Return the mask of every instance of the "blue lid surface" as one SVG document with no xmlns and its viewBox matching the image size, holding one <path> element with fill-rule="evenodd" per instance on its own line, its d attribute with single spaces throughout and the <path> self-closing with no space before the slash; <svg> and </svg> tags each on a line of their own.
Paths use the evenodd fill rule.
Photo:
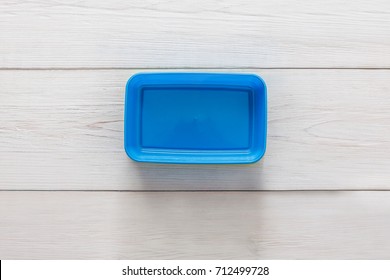
<svg viewBox="0 0 390 280">
<path fill-rule="evenodd" d="M 132 76 L 129 80 L 126 87 L 124 140 L 126 153 L 134 160 L 145 162 L 174 163 L 252 163 L 257 161 L 265 154 L 266 142 L 267 111 L 266 86 L 263 80 L 254 74 L 181 73 L 145 73 Z"/>
</svg>

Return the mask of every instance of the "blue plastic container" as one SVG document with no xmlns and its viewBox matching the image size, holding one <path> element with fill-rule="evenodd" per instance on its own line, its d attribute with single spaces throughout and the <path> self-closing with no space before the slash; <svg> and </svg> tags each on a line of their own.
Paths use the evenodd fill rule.
<svg viewBox="0 0 390 280">
<path fill-rule="evenodd" d="M 179 73 L 144 73 L 132 76 L 127 83 L 125 104 L 124 127 L 125 150 L 129 157 L 136 161 L 147 162 L 170 163 L 251 163 L 258 161 L 264 154 L 266 147 L 267 107 L 266 86 L 263 80 L 256 75 L 248 74 Z"/>
</svg>

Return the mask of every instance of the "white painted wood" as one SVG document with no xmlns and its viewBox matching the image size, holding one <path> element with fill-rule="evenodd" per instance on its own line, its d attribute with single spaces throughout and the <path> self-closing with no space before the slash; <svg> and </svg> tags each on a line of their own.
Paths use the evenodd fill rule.
<svg viewBox="0 0 390 280">
<path fill-rule="evenodd" d="M 358 0 L 354 1 L 332 0 L 327 1 L 315 0 L 232 1 L 226 0 L 211 1 L 207 0 L 182 0 L 164 1 L 160 0 L 66 1 L 35 1 L 1 0 L 0 5 L 0 68 L 63 67 L 114 67 L 141 68 L 232 67 L 236 68 L 245 67 L 375 67 L 390 67 L 390 12 L 390 2 L 386 0 Z"/>
<path fill-rule="evenodd" d="M 269 132 L 267 153 L 260 163 L 252 165 L 168 165 L 135 163 L 127 157 L 123 149 L 123 118 L 124 88 L 127 78 L 134 72 L 126 70 L 94 71 L 0 71 L 0 189 L 79 190 L 287 190 L 330 189 L 390 189 L 390 183 L 390 101 L 390 70 L 257 70 L 256 72 L 265 78 L 269 91 Z"/>
<path fill-rule="evenodd" d="M 390 259 L 390 192 L 178 192 L 153 193 L 111 192 L 0 192 L 0 259 L 276 259 Z"/>
<path fill-rule="evenodd" d="M 183 0 L 45 1 L 0 1 L 0 190 L 111 190 L 107 192 L 0 192 L 0 259 L 213 259 L 273 259 L 374 259 L 390 257 L 389 192 L 181 192 L 177 193 L 111 192 L 115 190 L 363 190 L 390 190 L 390 70 L 262 70 L 257 68 L 390 68 L 390 2 L 386 0 L 328 1 L 310 0 L 276 1 Z M 137 68 L 185 68 L 232 69 L 227 71 L 238 72 L 247 67 L 264 77 L 269 87 L 269 133 L 267 154 L 260 163 L 252 165 L 169 165 L 134 163 L 123 152 L 123 99 L 125 81 Z M 33 69 L 66 69 L 71 71 L 37 71 Z"/>
</svg>

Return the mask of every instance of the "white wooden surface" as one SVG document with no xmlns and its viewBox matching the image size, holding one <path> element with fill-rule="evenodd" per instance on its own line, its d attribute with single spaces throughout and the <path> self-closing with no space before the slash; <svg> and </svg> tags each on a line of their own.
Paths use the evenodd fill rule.
<svg viewBox="0 0 390 280">
<path fill-rule="evenodd" d="M 217 165 L 211 166 L 142 164 L 131 161 L 123 151 L 123 118 L 124 86 L 128 77 L 135 72 L 127 70 L 105 71 L 0 71 L 1 96 L 0 189 L 65 190 L 266 190 L 319 189 L 390 189 L 390 142 L 387 138 L 390 134 L 390 71 L 354 70 L 262 70 L 255 71 L 266 79 L 269 92 L 269 132 L 267 153 L 260 163 L 252 165 Z"/>
<path fill-rule="evenodd" d="M 269 1 L 247 0 L 243 1 L 221 0 L 216 1 L 204 0 L 117 0 L 107 1 L 85 0 L 81 1 L 57 0 L 37 0 L 33 1 L 1 0 L 0 5 L 0 41 L 1 67 L 46 68 L 57 67 L 76 68 L 115 67 L 145 68 L 232 67 L 312 67 L 362 67 L 379 68 L 390 67 L 390 2 L 386 0 L 359 0 L 353 1 L 331 0 L 294 0 L 290 1 L 278 0 Z"/>
<path fill-rule="evenodd" d="M 35 1 L 3 0 L 0 4 L 0 259 L 46 258 L 111 259 L 206 258 L 361 259 L 390 258 L 390 196 L 390 35 L 390 2 L 386 0 L 328 1 L 293 0 L 289 1 L 174 0 L 98 1 L 39 0 Z M 257 73 L 265 78 L 269 89 L 269 126 L 268 149 L 264 159 L 259 164 L 240 166 L 210 165 L 206 166 L 139 164 L 128 159 L 123 150 L 123 98 L 125 81 L 137 71 L 216 71 Z M 198 192 L 198 190 L 263 190 L 255 192 Z M 180 190 L 180 192 L 145 192 L 150 190 Z"/>
<path fill-rule="evenodd" d="M 211 259 L 215 258 L 222 259 L 273 259 L 277 258 L 302 259 L 326 259 L 330 258 L 361 259 L 390 258 L 390 240 L 388 234 L 390 230 L 390 192 L 383 193 L 373 192 L 255 192 L 232 193 L 226 192 L 133 193 L 125 192 L 0 192 L 0 258 L 49 259 L 53 258 L 70 259 L 76 258 L 107 259 Z"/>
</svg>

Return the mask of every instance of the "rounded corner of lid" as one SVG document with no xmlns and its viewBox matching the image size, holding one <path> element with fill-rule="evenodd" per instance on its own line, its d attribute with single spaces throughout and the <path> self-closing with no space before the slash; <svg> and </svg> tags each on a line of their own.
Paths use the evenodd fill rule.
<svg viewBox="0 0 390 280">
<path fill-rule="evenodd" d="M 259 146 L 257 147 L 253 147 L 253 151 L 251 153 L 251 158 L 249 162 L 250 163 L 255 163 L 261 160 L 264 156 L 266 152 L 267 148 L 267 145 L 265 140 L 263 143 L 259 144 Z"/>
<path fill-rule="evenodd" d="M 254 80 L 257 85 L 258 86 L 260 86 L 263 90 L 265 94 L 267 91 L 267 85 L 265 81 L 260 75 L 256 74 L 250 74 Z"/>
<path fill-rule="evenodd" d="M 125 152 L 128 157 L 134 161 L 138 162 L 142 161 L 139 158 L 137 151 L 133 148 L 128 146 L 129 145 L 125 145 L 124 148 Z"/>
<path fill-rule="evenodd" d="M 133 87 L 137 85 L 141 82 L 142 82 L 142 78 L 147 74 L 145 73 L 136 73 L 132 75 L 131 75 L 129 79 L 127 80 L 126 85 L 126 92 L 128 92 L 131 86 L 132 87 Z"/>
<path fill-rule="evenodd" d="M 258 162 L 264 157 L 266 151 L 265 147 L 263 150 L 255 154 L 253 157 L 248 163 L 252 163 L 250 164 Z"/>
</svg>

